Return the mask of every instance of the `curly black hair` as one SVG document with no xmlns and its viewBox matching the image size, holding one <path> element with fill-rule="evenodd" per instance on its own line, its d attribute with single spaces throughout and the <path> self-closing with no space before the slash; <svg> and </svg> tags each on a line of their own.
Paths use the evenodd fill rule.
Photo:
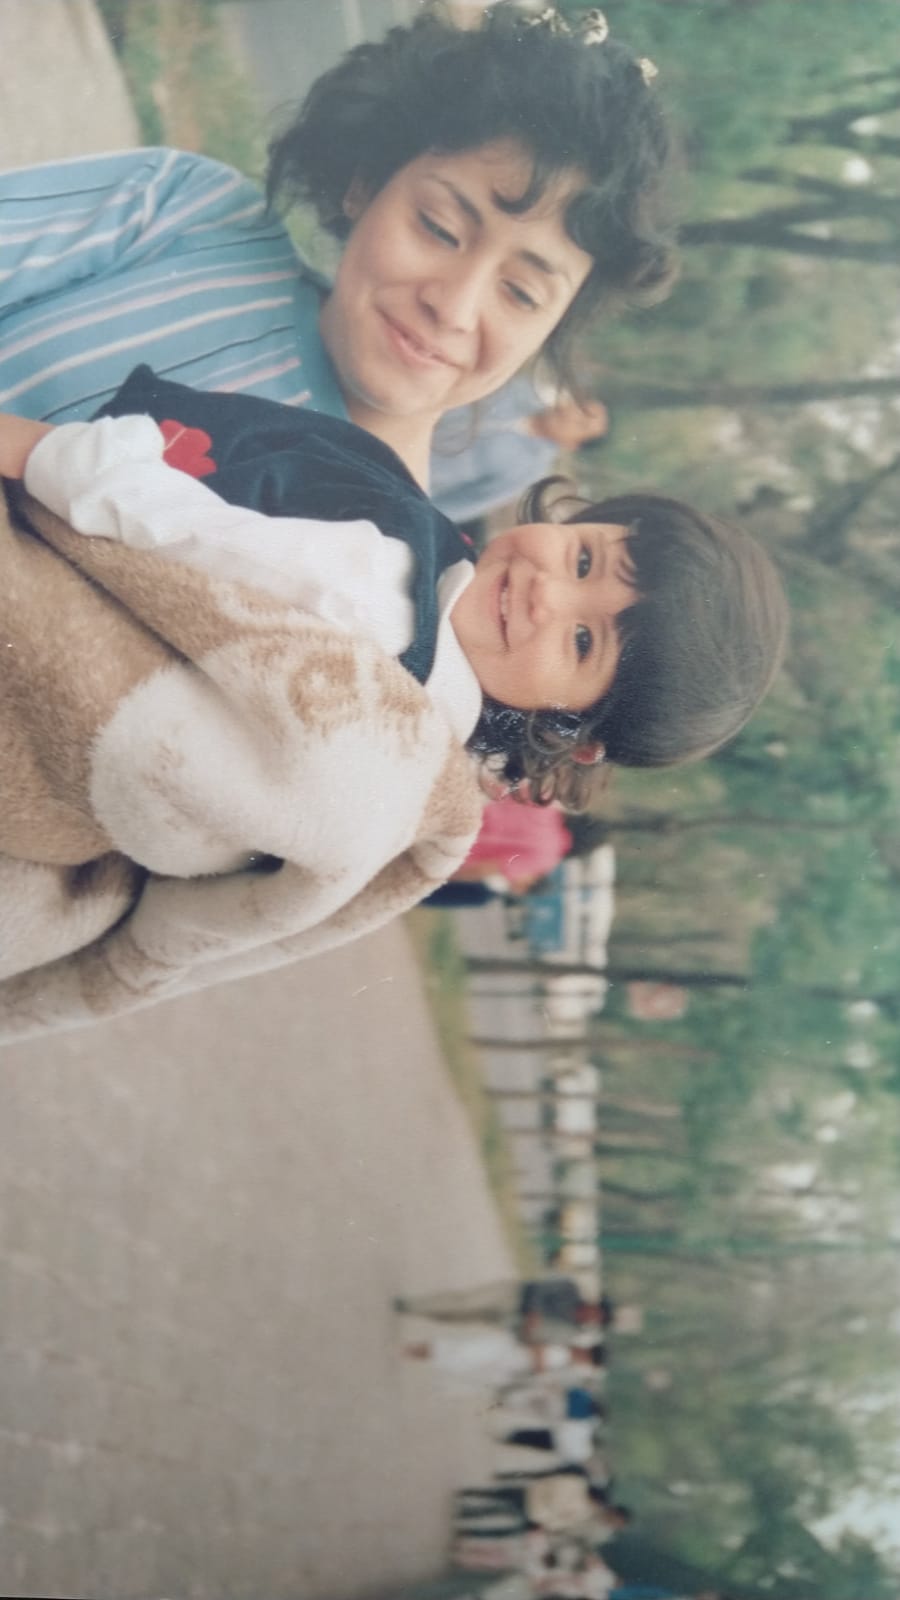
<svg viewBox="0 0 900 1600">
<path fill-rule="evenodd" d="M 576 170 L 585 180 L 566 206 L 565 225 L 570 238 L 594 258 L 594 267 L 546 345 L 545 356 L 558 376 L 572 383 L 571 352 L 575 335 L 600 307 L 626 299 L 645 301 L 661 297 L 675 276 L 672 232 L 663 214 L 661 185 L 670 143 L 656 88 L 646 85 L 640 66 L 630 50 L 612 38 L 601 45 L 586 45 L 579 37 L 532 25 L 515 0 L 501 0 L 474 29 L 461 29 L 431 11 L 377 41 L 357 46 L 314 83 L 295 121 L 271 144 L 267 188 L 270 200 L 312 202 L 323 226 L 341 239 L 352 227 L 342 207 L 352 185 L 373 196 L 403 167 L 427 152 L 457 153 L 504 140 L 515 140 L 533 159 L 532 178 L 522 196 L 504 204 L 513 214 L 529 210 L 560 175 Z"/>
<path fill-rule="evenodd" d="M 606 523 L 628 528 L 627 547 L 634 571 L 635 603 L 616 618 L 621 651 L 613 685 L 595 705 L 582 713 L 551 711 L 519 712 L 487 699 L 469 745 L 499 777 L 515 786 L 527 782 L 529 797 L 541 804 L 555 800 L 574 809 L 588 803 L 597 771 L 578 762 L 577 749 L 600 744 L 609 763 L 635 767 L 669 766 L 710 755 L 743 727 L 771 685 L 785 653 L 789 611 L 779 574 L 763 547 L 747 532 L 669 497 L 641 492 L 611 497 L 593 504 L 576 502 L 578 509 L 559 519 L 561 478 L 543 480 L 527 494 L 520 508 L 521 522 Z"/>
</svg>

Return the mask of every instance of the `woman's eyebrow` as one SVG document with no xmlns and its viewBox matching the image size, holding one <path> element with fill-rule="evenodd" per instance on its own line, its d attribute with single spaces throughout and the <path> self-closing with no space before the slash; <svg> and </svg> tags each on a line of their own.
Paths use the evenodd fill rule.
<svg viewBox="0 0 900 1600">
<path fill-rule="evenodd" d="M 434 173 L 431 180 L 443 187 L 470 221 L 479 227 L 483 227 L 484 219 L 482 212 L 475 203 L 450 180 Z M 515 252 L 525 262 L 549 277 L 561 277 L 574 289 L 574 282 L 566 268 L 560 264 L 556 264 L 532 249 L 524 247 Z M 502 195 L 495 195 L 494 199 L 498 210 L 504 211 Z"/>
<path fill-rule="evenodd" d="M 445 189 L 467 217 L 477 225 L 483 225 L 483 216 L 475 203 L 450 180 L 438 174 L 431 174 L 432 181 L 438 184 Z"/>
<path fill-rule="evenodd" d="M 516 251 L 520 258 L 548 277 L 561 278 L 572 288 L 576 287 L 574 281 L 565 267 L 556 264 L 529 248 L 524 248 Z"/>
</svg>

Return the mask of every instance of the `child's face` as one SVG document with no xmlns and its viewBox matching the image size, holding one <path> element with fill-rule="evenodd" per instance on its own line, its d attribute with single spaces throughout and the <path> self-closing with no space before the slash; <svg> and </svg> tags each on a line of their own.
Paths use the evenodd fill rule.
<svg viewBox="0 0 900 1600">
<path fill-rule="evenodd" d="M 523 710 L 552 709 L 585 711 L 610 690 L 616 674 L 621 649 L 615 619 L 638 600 L 626 541 L 629 530 L 616 524 L 576 524 L 531 524 L 515 528 L 493 539 L 476 564 L 474 577 L 453 608 L 452 621 L 457 638 L 485 693 L 504 704 Z"/>
</svg>

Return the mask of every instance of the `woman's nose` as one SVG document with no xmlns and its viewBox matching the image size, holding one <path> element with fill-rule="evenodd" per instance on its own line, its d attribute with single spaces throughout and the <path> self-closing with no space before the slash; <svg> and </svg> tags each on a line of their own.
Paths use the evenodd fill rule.
<svg viewBox="0 0 900 1600">
<path fill-rule="evenodd" d="M 483 305 L 486 286 L 485 273 L 472 261 L 455 261 L 451 258 L 442 272 L 431 277 L 421 288 L 420 297 L 438 324 L 447 330 L 461 332 L 471 332 L 477 327 Z"/>
</svg>

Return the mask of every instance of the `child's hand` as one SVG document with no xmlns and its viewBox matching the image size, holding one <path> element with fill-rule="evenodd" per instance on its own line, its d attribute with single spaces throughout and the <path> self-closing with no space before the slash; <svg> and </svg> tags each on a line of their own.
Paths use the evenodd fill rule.
<svg viewBox="0 0 900 1600">
<path fill-rule="evenodd" d="M 44 435 L 50 431 L 53 425 L 0 412 L 0 476 L 12 479 L 23 478 L 26 463 L 33 448 Z"/>
</svg>

